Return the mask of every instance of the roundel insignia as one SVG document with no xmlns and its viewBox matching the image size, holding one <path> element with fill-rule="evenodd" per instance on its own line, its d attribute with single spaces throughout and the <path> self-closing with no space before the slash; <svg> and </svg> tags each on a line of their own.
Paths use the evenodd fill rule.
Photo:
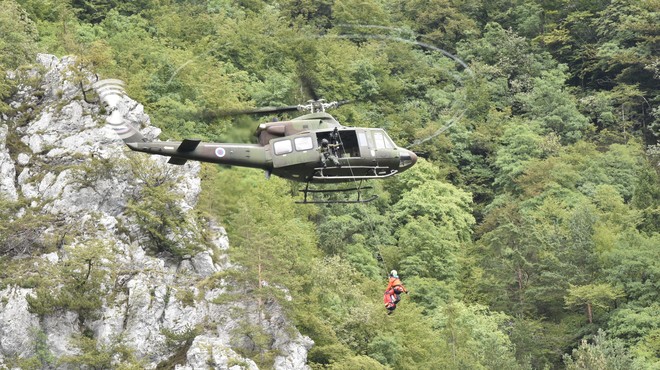
<svg viewBox="0 0 660 370">
<path fill-rule="evenodd" d="M 221 147 L 219 147 L 215 149 L 215 155 L 218 157 L 224 157 L 226 153 L 225 149 Z"/>
</svg>

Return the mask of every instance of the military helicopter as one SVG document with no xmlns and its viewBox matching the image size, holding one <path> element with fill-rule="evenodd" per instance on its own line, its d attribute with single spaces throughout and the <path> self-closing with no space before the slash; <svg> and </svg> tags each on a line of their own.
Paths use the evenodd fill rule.
<svg viewBox="0 0 660 370">
<path fill-rule="evenodd" d="M 102 101 L 108 106 L 109 114 L 106 121 L 131 150 L 170 157 L 168 163 L 181 166 L 190 160 L 263 169 L 268 177 L 275 175 L 283 178 L 305 183 L 304 199 L 298 203 L 362 203 L 374 200 L 376 196 L 362 199 L 361 190 L 370 188 L 361 186 L 363 180 L 388 178 L 412 167 L 417 162 L 417 155 L 412 151 L 397 146 L 382 128 L 346 127 L 325 111 L 343 104 L 343 102 L 326 102 L 322 100 L 310 100 L 308 104 L 273 108 L 269 107 L 239 112 L 243 114 L 262 114 L 292 111 L 304 111 L 308 113 L 290 120 L 261 123 L 255 133 L 258 143 L 254 144 L 202 142 L 198 139 L 185 139 L 180 142 L 150 142 L 134 127 L 124 119 L 125 108 L 121 106 L 125 93 L 122 80 L 107 79 L 96 82 L 93 86 Z M 313 200 L 307 198 L 311 193 L 345 192 L 357 191 L 357 199 L 347 200 Z M 355 188 L 341 189 L 312 189 L 309 184 L 350 183 L 358 184 Z M 326 161 L 329 156 L 333 161 Z"/>
</svg>

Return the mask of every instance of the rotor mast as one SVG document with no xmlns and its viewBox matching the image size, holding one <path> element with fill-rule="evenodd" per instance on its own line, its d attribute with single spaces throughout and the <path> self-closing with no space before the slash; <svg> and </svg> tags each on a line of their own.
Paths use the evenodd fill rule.
<svg viewBox="0 0 660 370">
<path fill-rule="evenodd" d="M 330 108 L 336 108 L 342 104 L 342 103 L 335 101 L 327 103 L 326 104 L 325 99 L 320 99 L 318 100 L 308 100 L 308 104 L 302 105 L 297 106 L 299 111 L 308 111 L 311 113 L 324 112 Z"/>
</svg>

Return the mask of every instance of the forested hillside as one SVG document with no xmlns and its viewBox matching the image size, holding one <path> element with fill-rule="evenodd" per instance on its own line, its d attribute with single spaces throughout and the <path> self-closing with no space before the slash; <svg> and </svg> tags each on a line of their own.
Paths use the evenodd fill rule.
<svg viewBox="0 0 660 370">
<path fill-rule="evenodd" d="M 7 101 L 18 90 L 15 74 L 33 64 L 37 52 L 76 56 L 74 74 L 92 71 L 100 77 L 124 79 L 129 96 L 143 104 L 154 125 L 163 130 L 162 139 L 200 138 L 215 141 L 249 142 L 261 118 L 218 116 L 218 111 L 296 104 L 309 100 L 308 85 L 325 99 L 353 101 L 331 112 L 343 125 L 385 128 L 397 144 L 425 155 L 415 167 L 393 178 L 371 182 L 378 199 L 368 204 L 323 206 L 295 204 L 299 185 L 275 177 L 268 180 L 257 170 L 202 165 L 202 195 L 196 211 L 227 228 L 231 260 L 244 268 L 212 279 L 230 279 L 252 293 L 242 299 L 258 307 L 270 300 L 282 304 L 298 330 L 315 342 L 307 357 L 311 369 L 660 369 L 660 95 L 660 3 L 656 0 L 573 1 L 385 0 L 137 0 L 0 0 L 0 112 L 4 120 L 18 113 Z M 391 317 L 386 315 L 381 298 L 390 269 L 396 269 L 410 291 Z M 240 353 L 264 368 L 272 367 L 272 335 L 248 326 L 242 329 L 255 341 L 251 351 Z M 7 214 L 21 207 L 20 200 L 0 199 L 0 246 L 11 242 L 12 219 Z M 188 252 L 162 244 L 176 259 Z M 0 264 L 15 256 L 1 248 Z M 44 244 L 30 249 L 35 256 L 49 249 Z M 151 195 L 158 201 L 168 196 L 160 189 Z"/>
</svg>

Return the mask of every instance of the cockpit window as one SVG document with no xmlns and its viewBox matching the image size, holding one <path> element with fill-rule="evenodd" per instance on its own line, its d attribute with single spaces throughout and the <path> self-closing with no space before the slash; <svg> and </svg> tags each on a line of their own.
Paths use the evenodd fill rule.
<svg viewBox="0 0 660 370">
<path fill-rule="evenodd" d="M 394 148 L 394 146 L 391 140 L 384 132 L 380 131 L 375 131 L 373 134 L 374 139 L 376 147 L 376 149 L 389 149 Z"/>
</svg>

